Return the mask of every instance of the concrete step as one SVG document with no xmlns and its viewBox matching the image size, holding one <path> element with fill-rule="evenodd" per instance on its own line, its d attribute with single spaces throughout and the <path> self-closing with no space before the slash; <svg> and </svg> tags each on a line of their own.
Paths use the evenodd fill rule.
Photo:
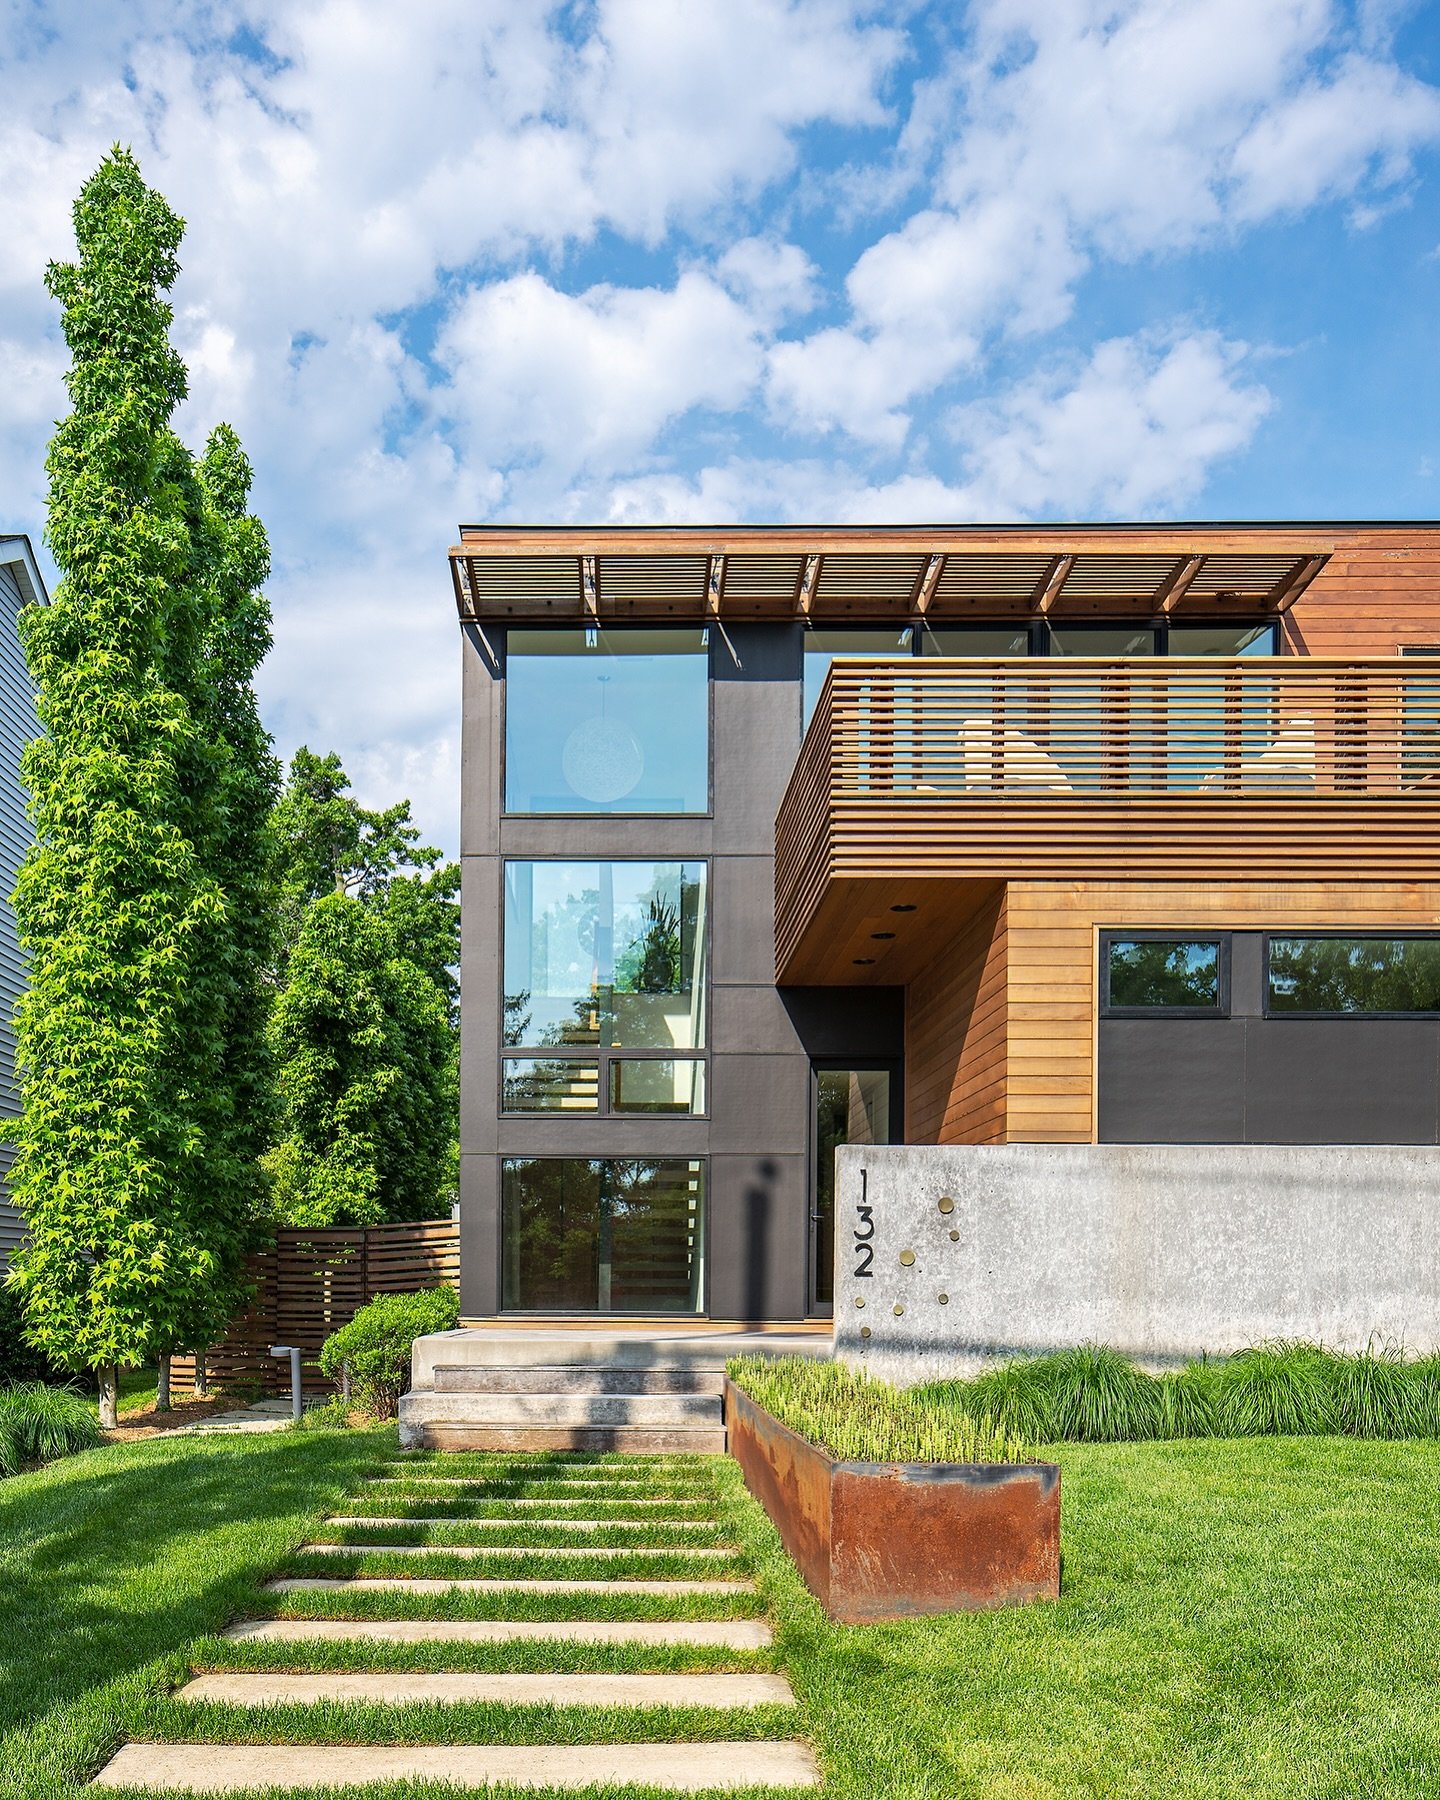
<svg viewBox="0 0 1440 1800">
<path fill-rule="evenodd" d="M 439 1422 L 451 1427 L 459 1424 L 521 1426 L 720 1426 L 723 1414 L 720 1394 L 648 1393 L 446 1392 L 423 1391 L 402 1397 L 401 1418 L 408 1422 Z"/>
<path fill-rule="evenodd" d="M 408 1780 L 452 1784 L 459 1788 L 605 1788 L 634 1784 L 676 1793 L 749 1787 L 812 1788 L 820 1784 L 819 1768 L 809 1748 L 798 1741 L 733 1741 L 729 1742 L 512 1746 L 456 1745 L 452 1746 L 135 1744 L 124 1746 L 94 1780 L 98 1787 L 132 1787 L 158 1793 L 221 1793 L 247 1789 L 312 1789 L 318 1777 L 334 1788 Z"/>
<path fill-rule="evenodd" d="M 482 1643 L 541 1641 L 723 1648 L 755 1651 L 772 1646 L 774 1634 L 764 1620 L 662 1621 L 557 1620 L 553 1621 L 395 1620 L 357 1618 L 340 1620 L 251 1620 L 232 1625 L 223 1635 L 229 1640 L 294 1643 L 360 1640 L 400 1643 L 443 1641 Z"/>
<path fill-rule="evenodd" d="M 456 1673 L 386 1671 L 382 1672 L 221 1672 L 199 1675 L 177 1691 L 175 1698 L 182 1702 L 251 1706 L 340 1702 L 387 1705 L 432 1704 L 490 1704 L 520 1706 L 655 1708 L 661 1706 L 731 1709 L 795 1704 L 789 1681 L 780 1674 L 665 1674 L 460 1672 Z"/>
<path fill-rule="evenodd" d="M 441 1413 L 423 1416 L 415 1406 L 406 1413 L 406 1402 L 415 1400 L 414 1394 L 402 1398 L 400 1432 L 402 1444 L 418 1448 L 460 1451 L 488 1451 L 578 1449 L 664 1454 L 680 1451 L 706 1455 L 722 1455 L 726 1448 L 725 1426 L 696 1424 L 663 1426 L 523 1425 L 452 1423 Z M 451 1403 L 467 1396 L 444 1396 Z"/>
<path fill-rule="evenodd" d="M 312 1542 L 299 1546 L 299 1554 L 430 1556 L 513 1558 L 578 1557 L 585 1558 L 652 1557 L 731 1560 L 738 1552 L 726 1547 L 681 1545 L 672 1547 L 572 1545 L 541 1547 L 498 1544 L 462 1545 Z"/>
<path fill-rule="evenodd" d="M 433 1392 L 442 1393 L 456 1392 L 567 1395 L 722 1395 L 724 1379 L 723 1370 L 685 1369 L 631 1369 L 589 1366 L 438 1365 L 433 1372 Z"/>
<path fill-rule="evenodd" d="M 660 1333 L 625 1327 L 570 1330 L 514 1328 L 459 1329 L 416 1339 L 412 1367 L 415 1387 L 431 1388 L 436 1367 L 596 1366 L 609 1369 L 666 1370 L 687 1369 L 723 1373 L 728 1358 L 747 1353 L 830 1355 L 830 1329 L 789 1332 L 723 1331 L 679 1325 Z"/>
<path fill-rule="evenodd" d="M 656 1595 L 668 1597 L 695 1594 L 739 1595 L 756 1593 L 753 1582 L 743 1579 L 604 1579 L 416 1577 L 280 1577 L 264 1584 L 269 1592 L 336 1592 L 399 1591 L 415 1594 L 433 1594 L 453 1591 L 483 1593 L 601 1593 L 613 1595 Z"/>
<path fill-rule="evenodd" d="M 593 1493 L 606 1489 L 620 1489 L 635 1494 L 652 1494 L 658 1483 L 677 1485 L 685 1490 L 682 1499 L 715 1492 L 708 1470 L 677 1469 L 672 1465 L 661 1466 L 652 1473 L 640 1471 L 640 1466 L 632 1465 L 611 1477 L 603 1465 L 597 1465 L 598 1473 L 564 1471 L 552 1475 L 541 1469 L 531 1473 L 454 1476 L 434 1475 L 367 1478 L 370 1483 L 402 1482 L 409 1487 L 441 1486 L 489 1491 L 541 1485 L 563 1487 L 571 1494 Z"/>
</svg>

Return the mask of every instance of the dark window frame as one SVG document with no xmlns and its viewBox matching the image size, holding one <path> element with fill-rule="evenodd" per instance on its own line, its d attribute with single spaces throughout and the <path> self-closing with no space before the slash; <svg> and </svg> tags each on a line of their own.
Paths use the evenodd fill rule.
<svg viewBox="0 0 1440 1800">
<path fill-rule="evenodd" d="M 1151 656 L 1134 660 L 1151 660 L 1168 656 L 1171 630 L 1202 626 L 1206 621 L 1169 615 L 1128 618 L 1099 616 L 1053 621 L 1044 617 L 1021 616 L 956 620 L 926 617 L 922 620 L 866 619 L 854 618 L 838 622 L 827 619 L 803 621 L 806 638 L 812 633 L 876 632 L 894 630 L 897 638 L 909 629 L 912 638 L 908 649 L 896 649 L 891 657 L 882 652 L 856 652 L 855 656 L 902 662 L 914 658 L 938 660 L 923 649 L 925 635 L 952 630 L 996 631 L 1013 629 L 1017 634 L 1028 633 L 1030 647 L 1015 659 L 1042 658 L 1051 657 L 1051 632 L 1057 624 L 1062 630 L 1067 624 L 1078 629 L 1151 631 L 1155 636 L 1155 649 Z M 1263 628 L 1271 632 L 1273 657 L 1285 654 L 1279 626 L 1274 617 L 1226 615 L 1209 623 L 1242 629 Z M 1014 659 L 977 656 L 978 661 Z M 1076 657 L 1060 657 L 1055 660 L 1075 661 Z"/>
<path fill-rule="evenodd" d="M 712 1099 L 711 1068 L 713 917 L 710 888 L 713 860 L 712 855 L 656 855 L 613 856 L 517 855 L 500 857 L 501 891 L 497 972 L 500 986 L 499 1041 L 495 1097 L 498 1118 L 553 1122 L 568 1118 L 585 1124 L 597 1119 L 697 1121 L 710 1119 Z M 506 935 L 505 870 L 510 863 L 545 864 L 591 863 L 656 865 L 673 864 L 703 866 L 706 897 L 702 951 L 706 986 L 704 997 L 705 1044 L 691 1051 L 670 1046 L 649 1047 L 512 1044 L 505 1043 L 505 939 Z M 611 1109 L 609 1062 L 627 1060 L 703 1062 L 704 1112 L 643 1112 Z M 597 1108 L 593 1111 L 506 1108 L 505 1102 L 505 1063 L 516 1060 L 598 1062 Z"/>
<path fill-rule="evenodd" d="M 1115 927 L 1102 929 L 1099 940 L 1099 1017 L 1103 1019 L 1160 1019 L 1225 1020 L 1231 1018 L 1231 931 L 1200 928 L 1150 928 L 1130 930 Z M 1112 1003 L 1110 996 L 1110 948 L 1116 943 L 1140 942 L 1215 943 L 1217 947 L 1217 1003 L 1213 1006 L 1137 1006 Z"/>
<path fill-rule="evenodd" d="M 494 1269 L 498 1317 L 547 1318 L 576 1316 L 571 1308 L 506 1308 L 504 1304 L 505 1251 L 504 1232 L 504 1193 L 505 1165 L 512 1162 L 686 1162 L 700 1165 L 703 1211 L 702 1234 L 703 1265 L 698 1308 L 693 1312 L 668 1313 L 660 1316 L 681 1320 L 709 1318 L 712 1272 L 711 1243 L 711 1156 L 709 1152 L 630 1155 L 626 1156 L 613 1153 L 587 1154 L 579 1150 L 558 1152 L 502 1151 L 496 1158 L 496 1182 L 497 1222 Z M 582 1314 L 600 1320 L 620 1320 L 641 1316 L 630 1311 L 596 1311 Z M 579 1115 L 588 1120 L 595 1115 Z"/>
<path fill-rule="evenodd" d="M 1389 942 L 1413 940 L 1440 942 L 1440 930 L 1390 930 L 1327 928 L 1267 931 L 1262 934 L 1262 980 L 1261 995 L 1262 1015 L 1266 1020 L 1287 1021 L 1402 1021 L 1440 1023 L 1440 1009 L 1366 1011 L 1271 1009 L 1271 939 L 1333 940 Z"/>
<path fill-rule="evenodd" d="M 497 1113 L 507 1119 L 545 1120 L 574 1119 L 587 1122 L 600 1118 L 639 1119 L 708 1120 L 710 1116 L 710 1050 L 683 1051 L 671 1048 L 575 1047 L 540 1048 L 501 1045 Z M 704 1111 L 617 1109 L 610 1104 L 610 1068 L 611 1064 L 643 1061 L 703 1064 L 702 1079 L 705 1102 Z M 526 1108 L 507 1107 L 505 1103 L 505 1065 L 518 1061 L 597 1065 L 597 1105 L 595 1110 Z"/>
<path fill-rule="evenodd" d="M 716 641 L 711 621 L 692 623 L 684 620 L 632 621 L 578 621 L 572 620 L 515 621 L 499 634 L 496 658 L 502 692 L 498 758 L 500 818 L 522 820 L 714 820 L 715 673 Z M 706 808 L 702 811 L 664 812 L 652 810 L 635 811 L 583 809 L 568 811 L 529 811 L 508 809 L 509 640 L 511 632 L 570 634 L 593 630 L 619 635 L 668 629 L 694 631 L 706 637 Z"/>
</svg>

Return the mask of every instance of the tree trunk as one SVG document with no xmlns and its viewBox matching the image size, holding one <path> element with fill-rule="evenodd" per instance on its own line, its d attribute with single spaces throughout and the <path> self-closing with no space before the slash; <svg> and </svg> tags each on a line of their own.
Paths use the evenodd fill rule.
<svg viewBox="0 0 1440 1800">
<path fill-rule="evenodd" d="M 196 1398 L 204 1398 L 208 1392 L 208 1385 L 205 1349 L 195 1351 L 194 1358 L 193 1391 Z"/>
<path fill-rule="evenodd" d="M 157 1392 L 155 1411 L 161 1413 L 171 1411 L 171 1357 L 169 1353 L 163 1353 L 158 1357 L 157 1378 Z"/>
<path fill-rule="evenodd" d="M 99 1422 L 102 1429 L 116 1430 L 118 1423 L 118 1368 L 114 1363 L 100 1366 L 98 1371 L 99 1393 Z"/>
</svg>

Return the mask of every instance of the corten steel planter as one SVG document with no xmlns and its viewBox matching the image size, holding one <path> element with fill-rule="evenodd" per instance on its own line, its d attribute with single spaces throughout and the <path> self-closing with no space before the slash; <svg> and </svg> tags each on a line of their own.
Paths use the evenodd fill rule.
<svg viewBox="0 0 1440 1800">
<path fill-rule="evenodd" d="M 739 1464 L 747 1486 L 769 1515 L 804 1580 L 833 1620 L 858 1623 L 961 1610 L 981 1610 L 1059 1596 L 1060 1468 L 1053 1464 L 917 1464 L 838 1462 L 791 1431 L 727 1379 L 726 1408 L 729 1450 Z"/>
</svg>

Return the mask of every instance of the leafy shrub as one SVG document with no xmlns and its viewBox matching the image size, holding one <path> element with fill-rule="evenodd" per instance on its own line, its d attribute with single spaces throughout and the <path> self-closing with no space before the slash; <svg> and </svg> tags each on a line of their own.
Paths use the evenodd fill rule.
<svg viewBox="0 0 1440 1800">
<path fill-rule="evenodd" d="M 897 1390 L 846 1364 L 810 1358 L 749 1356 L 732 1360 L 727 1367 L 732 1381 L 783 1424 L 841 1461 L 987 1463 L 1024 1461 L 1026 1452 L 1017 1437 L 987 1417 L 976 1418 L 928 1404 L 920 1394 Z"/>
<path fill-rule="evenodd" d="M 0 1281 L 0 1383 L 51 1379 L 61 1374 L 42 1354 L 29 1346 L 24 1337 L 24 1316 L 19 1292 Z"/>
<path fill-rule="evenodd" d="M 458 1295 L 450 1287 L 437 1287 L 413 1293 L 380 1295 L 359 1311 L 352 1320 L 326 1340 L 320 1354 L 320 1367 L 330 1378 L 339 1379 L 344 1364 L 349 1363 L 352 1397 L 361 1406 L 383 1419 L 395 1416 L 400 1395 L 408 1388 L 413 1340 L 420 1336 L 454 1329 L 458 1324 Z"/>
<path fill-rule="evenodd" d="M 53 1460 L 93 1446 L 101 1441 L 97 1415 L 86 1398 L 70 1388 L 50 1386 L 40 1382 L 16 1383 L 0 1392 L 0 1468 L 7 1459 L 13 1464 L 3 1472 L 12 1473 L 24 1462 Z"/>
</svg>

